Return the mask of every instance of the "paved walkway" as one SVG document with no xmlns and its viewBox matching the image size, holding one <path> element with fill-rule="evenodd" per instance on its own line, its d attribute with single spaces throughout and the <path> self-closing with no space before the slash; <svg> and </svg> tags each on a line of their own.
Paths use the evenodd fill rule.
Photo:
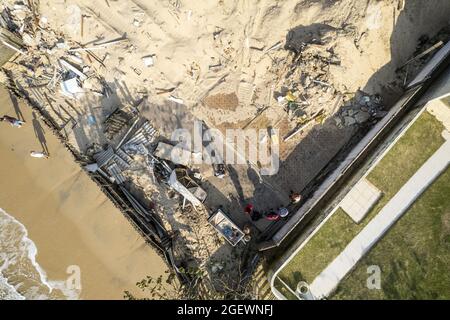
<svg viewBox="0 0 450 320">
<path fill-rule="evenodd" d="M 355 223 L 359 223 L 367 214 L 378 201 L 382 195 L 381 191 L 376 188 L 372 183 L 365 178 L 362 178 L 348 193 L 341 202 L 339 206 L 346 212 Z"/>
<path fill-rule="evenodd" d="M 311 293 L 318 299 L 326 297 L 332 293 L 339 283 L 356 264 L 402 215 L 440 174 L 447 168 L 450 163 L 450 135 L 448 131 L 444 131 L 443 135 L 446 141 L 408 181 L 371 221 L 367 225 L 328 266 L 318 275 L 310 286 Z"/>
</svg>

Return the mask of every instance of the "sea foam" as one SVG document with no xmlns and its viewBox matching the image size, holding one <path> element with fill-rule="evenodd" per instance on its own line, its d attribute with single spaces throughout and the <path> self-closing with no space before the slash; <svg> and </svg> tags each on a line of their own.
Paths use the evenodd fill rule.
<svg viewBox="0 0 450 320">
<path fill-rule="evenodd" d="M 45 270 L 37 263 L 36 258 L 38 251 L 36 245 L 28 236 L 28 232 L 24 225 L 0 208 L 0 299 L 30 299 L 34 300 L 39 299 L 78 299 L 78 292 L 66 288 L 64 280 L 48 280 Z"/>
</svg>

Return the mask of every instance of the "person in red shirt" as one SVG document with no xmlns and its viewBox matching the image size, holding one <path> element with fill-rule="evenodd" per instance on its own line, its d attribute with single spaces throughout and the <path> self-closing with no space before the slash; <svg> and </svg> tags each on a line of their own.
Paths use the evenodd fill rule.
<svg viewBox="0 0 450 320">
<path fill-rule="evenodd" d="M 265 218 L 270 221 L 276 221 L 280 219 L 280 215 L 276 212 L 275 213 L 272 209 L 268 212 L 270 213 L 265 214 Z"/>
</svg>

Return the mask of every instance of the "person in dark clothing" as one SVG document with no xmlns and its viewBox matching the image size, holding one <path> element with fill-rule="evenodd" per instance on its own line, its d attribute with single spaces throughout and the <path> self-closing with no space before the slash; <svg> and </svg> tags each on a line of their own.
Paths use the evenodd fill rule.
<svg viewBox="0 0 450 320">
<path fill-rule="evenodd" d="M 262 214 L 258 211 L 254 210 L 254 208 L 252 204 L 247 204 L 245 208 L 244 207 L 244 212 L 249 215 L 252 221 L 258 221 L 260 218 L 261 220 Z"/>
<path fill-rule="evenodd" d="M 20 128 L 25 122 L 21 120 L 15 118 L 7 115 L 2 116 L 4 117 L 0 117 L 0 121 L 4 121 L 9 123 L 14 127 Z"/>
<path fill-rule="evenodd" d="M 245 213 L 249 214 L 250 216 L 253 210 L 253 205 L 251 204 L 247 204 L 245 208 L 244 209 Z"/>
<path fill-rule="evenodd" d="M 259 211 L 253 210 L 252 215 L 251 213 L 251 217 L 252 221 L 257 221 L 261 219 L 262 218 L 262 214 Z"/>
</svg>

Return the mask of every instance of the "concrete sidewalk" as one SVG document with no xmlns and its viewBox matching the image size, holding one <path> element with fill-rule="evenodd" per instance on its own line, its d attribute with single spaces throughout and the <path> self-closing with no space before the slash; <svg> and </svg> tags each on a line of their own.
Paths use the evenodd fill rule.
<svg viewBox="0 0 450 320">
<path fill-rule="evenodd" d="M 450 132 L 444 131 L 443 136 L 447 140 L 407 182 L 397 193 L 367 225 L 347 246 L 322 272 L 313 282 L 310 286 L 310 289 L 315 298 L 319 299 L 326 297 L 332 293 L 338 285 L 341 280 L 349 273 L 356 264 L 404 213 L 427 188 L 448 166 L 450 162 Z"/>
</svg>

